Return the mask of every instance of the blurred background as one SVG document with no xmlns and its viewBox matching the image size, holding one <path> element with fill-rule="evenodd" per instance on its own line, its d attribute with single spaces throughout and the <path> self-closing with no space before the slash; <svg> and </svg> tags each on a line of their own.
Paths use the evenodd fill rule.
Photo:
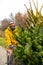
<svg viewBox="0 0 43 65">
<path fill-rule="evenodd" d="M 1 41 L 1 40 L 3 40 L 3 37 L 6 37 L 4 36 L 4 32 L 5 30 L 8 27 L 10 21 L 14 21 L 16 25 L 22 24 L 24 26 L 24 29 L 26 27 L 26 23 L 24 21 L 26 21 L 27 18 L 27 10 L 25 6 L 26 5 L 28 7 L 28 9 L 30 9 L 30 7 L 32 5 L 32 9 L 33 9 L 34 14 L 36 15 L 36 7 L 37 7 L 38 11 L 40 10 L 42 15 L 43 15 L 43 0 L 0 0 L 0 43 L 2 45 L 3 41 Z M 35 5 L 37 6 L 35 7 Z M 19 22 L 17 22 L 18 20 Z M 35 1 L 33 2 L 33 1 Z M 30 3 L 32 3 L 30 4 Z M 24 5 L 24 4 L 26 4 Z M 43 18 L 43 16 L 42 17 Z M 35 4 L 34 3 L 35 3 Z M 5 40 L 5 39 L 4 40 Z"/>
</svg>

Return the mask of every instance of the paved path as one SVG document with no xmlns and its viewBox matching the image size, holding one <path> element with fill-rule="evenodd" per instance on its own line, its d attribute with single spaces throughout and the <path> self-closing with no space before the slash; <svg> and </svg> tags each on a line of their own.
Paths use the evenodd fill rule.
<svg viewBox="0 0 43 65">
<path fill-rule="evenodd" d="M 6 63 L 7 61 L 6 50 L 2 47 L 0 45 L 0 65 L 8 65 Z"/>
</svg>

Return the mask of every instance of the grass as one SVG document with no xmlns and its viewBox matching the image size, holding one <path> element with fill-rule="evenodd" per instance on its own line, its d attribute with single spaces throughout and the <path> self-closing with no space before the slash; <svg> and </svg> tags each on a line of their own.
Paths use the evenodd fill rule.
<svg viewBox="0 0 43 65">
<path fill-rule="evenodd" d="M 5 38 L 0 37 L 0 46 L 3 46 L 5 49 L 7 47 Z"/>
</svg>

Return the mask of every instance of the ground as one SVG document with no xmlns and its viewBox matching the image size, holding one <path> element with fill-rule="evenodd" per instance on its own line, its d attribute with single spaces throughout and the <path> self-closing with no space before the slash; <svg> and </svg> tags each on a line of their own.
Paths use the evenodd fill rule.
<svg viewBox="0 0 43 65">
<path fill-rule="evenodd" d="M 1 46 L 0 47 L 0 65 L 8 65 L 6 64 L 7 60 L 7 54 L 5 49 Z"/>
</svg>

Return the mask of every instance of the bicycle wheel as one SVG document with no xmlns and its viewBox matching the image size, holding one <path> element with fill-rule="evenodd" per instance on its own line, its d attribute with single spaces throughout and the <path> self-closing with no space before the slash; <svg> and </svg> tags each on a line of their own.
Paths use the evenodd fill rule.
<svg viewBox="0 0 43 65">
<path fill-rule="evenodd" d="M 7 58 L 7 65 L 13 65 L 13 55 L 8 55 Z"/>
<path fill-rule="evenodd" d="M 10 56 L 8 54 L 7 59 L 7 65 L 10 65 Z"/>
</svg>

